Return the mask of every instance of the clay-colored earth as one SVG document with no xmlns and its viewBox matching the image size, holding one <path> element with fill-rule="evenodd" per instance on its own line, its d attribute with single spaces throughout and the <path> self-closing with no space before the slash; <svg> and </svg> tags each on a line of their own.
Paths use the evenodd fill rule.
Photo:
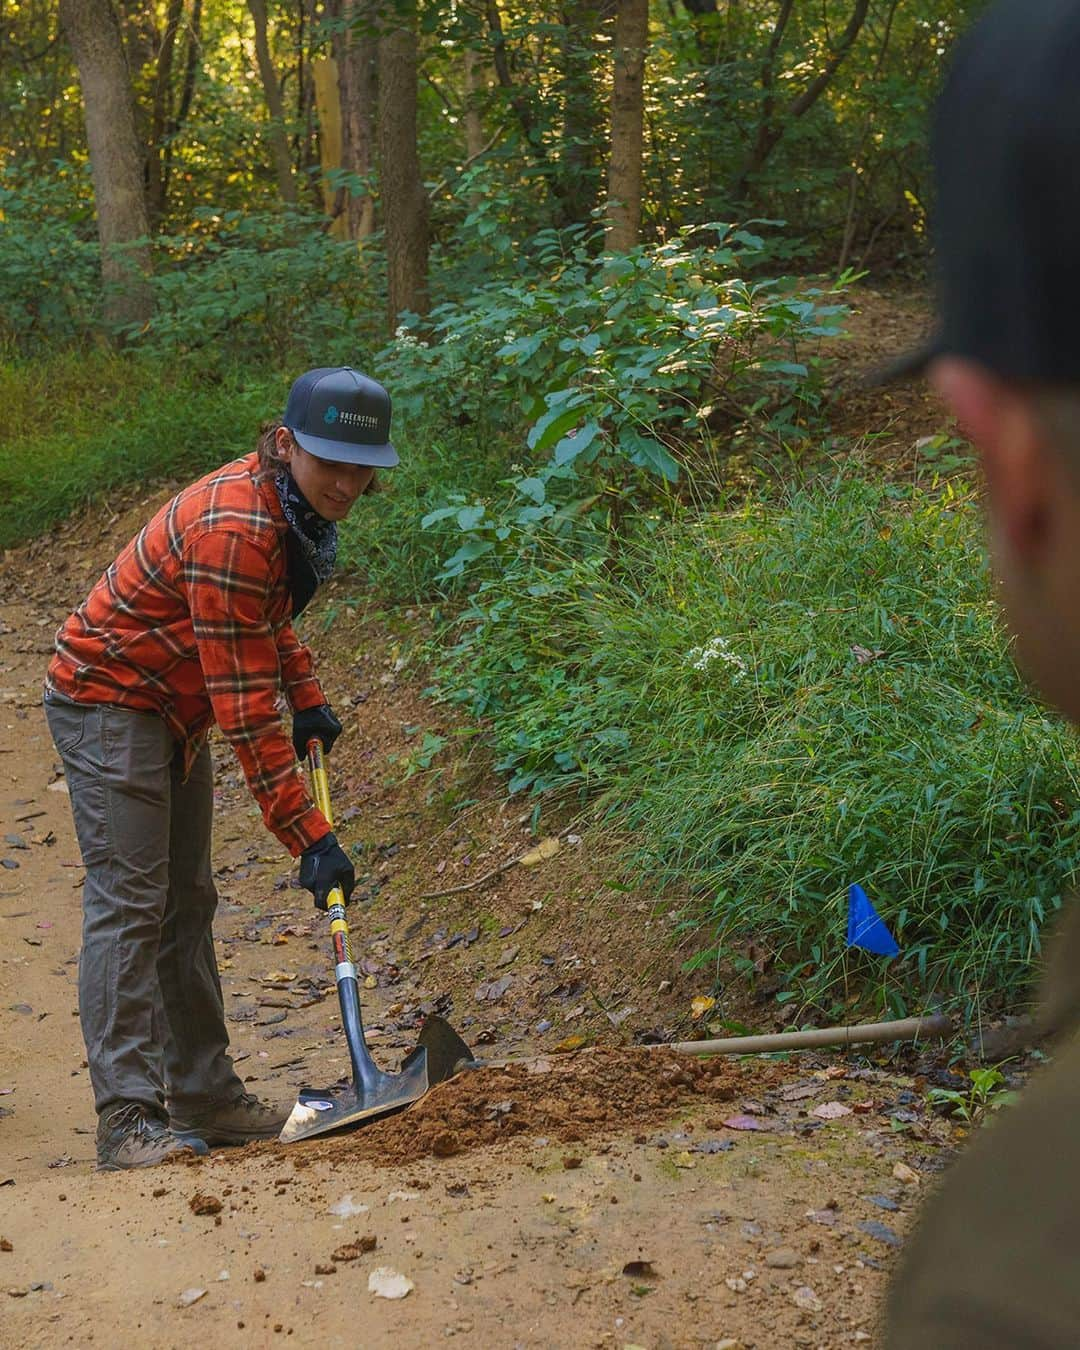
<svg viewBox="0 0 1080 1350">
<path fill-rule="evenodd" d="M 75 1004 L 82 868 L 38 693 L 55 626 L 158 498 L 134 502 L 121 517 L 87 519 L 3 560 L 0 603 L 0 1342 L 4 1347 L 274 1345 L 427 1347 L 450 1338 L 485 1347 L 874 1345 L 877 1312 L 890 1264 L 953 1140 L 948 1126 L 926 1115 L 919 1083 L 885 1060 L 813 1057 L 704 1064 L 632 1043 L 653 1028 L 686 1034 L 697 983 L 683 972 L 662 897 L 605 890 L 606 864 L 569 828 L 558 856 L 533 868 L 511 867 L 472 891 L 420 901 L 494 870 L 535 843 L 522 814 L 475 765 L 403 777 L 418 725 L 444 724 L 399 665 L 392 631 L 345 617 L 325 632 L 318 612 L 305 625 L 349 731 L 333 764 L 342 838 L 359 846 L 362 901 L 352 910 L 373 1054 L 392 1067 L 413 1041 L 424 1012 L 443 1011 L 486 1056 L 527 1062 L 477 1071 L 438 1088 L 409 1112 L 336 1139 L 217 1152 L 205 1162 L 115 1175 L 94 1172 L 93 1114 Z M 305 893 L 289 885 L 290 862 L 262 827 L 227 747 L 220 745 L 215 861 L 222 901 L 216 935 L 235 1055 L 252 1091 L 287 1105 L 302 1085 L 331 1083 L 347 1070 L 323 929 Z M 374 1293 L 386 1268 L 407 1278 L 407 1297 L 391 1300 Z M 476 806 L 453 812 L 446 787 L 464 776 Z"/>
</svg>

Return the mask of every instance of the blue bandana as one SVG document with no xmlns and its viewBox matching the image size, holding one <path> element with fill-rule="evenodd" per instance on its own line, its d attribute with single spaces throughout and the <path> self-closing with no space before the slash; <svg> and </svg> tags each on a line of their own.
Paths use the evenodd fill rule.
<svg viewBox="0 0 1080 1350">
<path fill-rule="evenodd" d="M 284 515 L 300 547 L 301 553 L 313 572 L 318 583 L 323 583 L 332 575 L 336 560 L 338 544 L 337 523 L 322 518 L 306 500 L 288 469 L 283 468 L 275 476 L 275 485 Z"/>
</svg>

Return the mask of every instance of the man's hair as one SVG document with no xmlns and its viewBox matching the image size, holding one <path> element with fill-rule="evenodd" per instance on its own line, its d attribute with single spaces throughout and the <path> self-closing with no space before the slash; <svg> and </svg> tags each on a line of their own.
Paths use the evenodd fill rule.
<svg viewBox="0 0 1080 1350">
<path fill-rule="evenodd" d="M 276 443 L 276 433 L 284 424 L 280 418 L 267 420 L 261 424 L 256 446 L 260 467 L 265 470 L 271 470 L 275 472 L 284 465 L 284 461 L 279 456 Z"/>
<path fill-rule="evenodd" d="M 278 430 L 285 425 L 281 419 L 270 419 L 261 424 L 256 445 L 260 469 L 266 474 L 276 474 L 281 468 L 286 467 L 286 462 L 279 455 L 276 440 Z M 377 473 L 374 473 L 363 495 L 371 495 L 383 490 Z"/>
</svg>

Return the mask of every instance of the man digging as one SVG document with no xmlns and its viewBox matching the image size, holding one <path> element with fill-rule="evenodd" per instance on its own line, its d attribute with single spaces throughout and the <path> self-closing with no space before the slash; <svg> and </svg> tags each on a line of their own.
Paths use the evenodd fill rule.
<svg viewBox="0 0 1080 1350">
<path fill-rule="evenodd" d="M 306 790 L 296 765 L 313 736 L 329 751 L 341 730 L 291 623 L 335 566 L 337 527 L 371 485 L 375 470 L 399 462 L 389 439 L 391 407 L 385 388 L 348 367 L 310 370 L 293 384 L 283 419 L 264 428 L 256 450 L 192 484 L 164 506 L 120 554 L 59 631 L 44 690 L 47 720 L 65 769 L 78 841 L 86 868 L 79 980 L 80 1016 L 98 1118 L 97 1162 L 102 1171 L 147 1166 L 177 1155 L 277 1136 L 288 1114 L 246 1092 L 231 1062 L 211 927 L 217 901 L 211 868 L 213 771 L 206 737 L 215 720 L 235 750 L 266 825 L 300 863 L 300 881 L 323 910 L 335 885 L 350 897 L 354 867 Z M 281 721 L 282 696 L 292 711 L 291 739 Z"/>
</svg>

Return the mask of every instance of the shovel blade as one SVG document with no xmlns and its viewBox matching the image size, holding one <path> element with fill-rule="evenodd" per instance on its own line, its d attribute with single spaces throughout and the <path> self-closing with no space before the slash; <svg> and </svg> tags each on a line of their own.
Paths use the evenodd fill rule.
<svg viewBox="0 0 1080 1350">
<path fill-rule="evenodd" d="M 360 1125 L 376 1118 L 399 1111 L 424 1095 L 429 1089 L 427 1050 L 419 1045 L 403 1061 L 400 1072 L 394 1074 L 377 1072 L 364 1087 L 355 1082 L 343 1089 L 323 1090 L 304 1088 L 279 1136 L 279 1142 L 289 1143 Z"/>
<path fill-rule="evenodd" d="M 448 1080 L 464 1069 L 478 1065 L 470 1049 L 449 1023 L 433 1013 L 425 1019 L 418 1041 L 418 1047 L 426 1051 L 429 1086 Z"/>
</svg>

